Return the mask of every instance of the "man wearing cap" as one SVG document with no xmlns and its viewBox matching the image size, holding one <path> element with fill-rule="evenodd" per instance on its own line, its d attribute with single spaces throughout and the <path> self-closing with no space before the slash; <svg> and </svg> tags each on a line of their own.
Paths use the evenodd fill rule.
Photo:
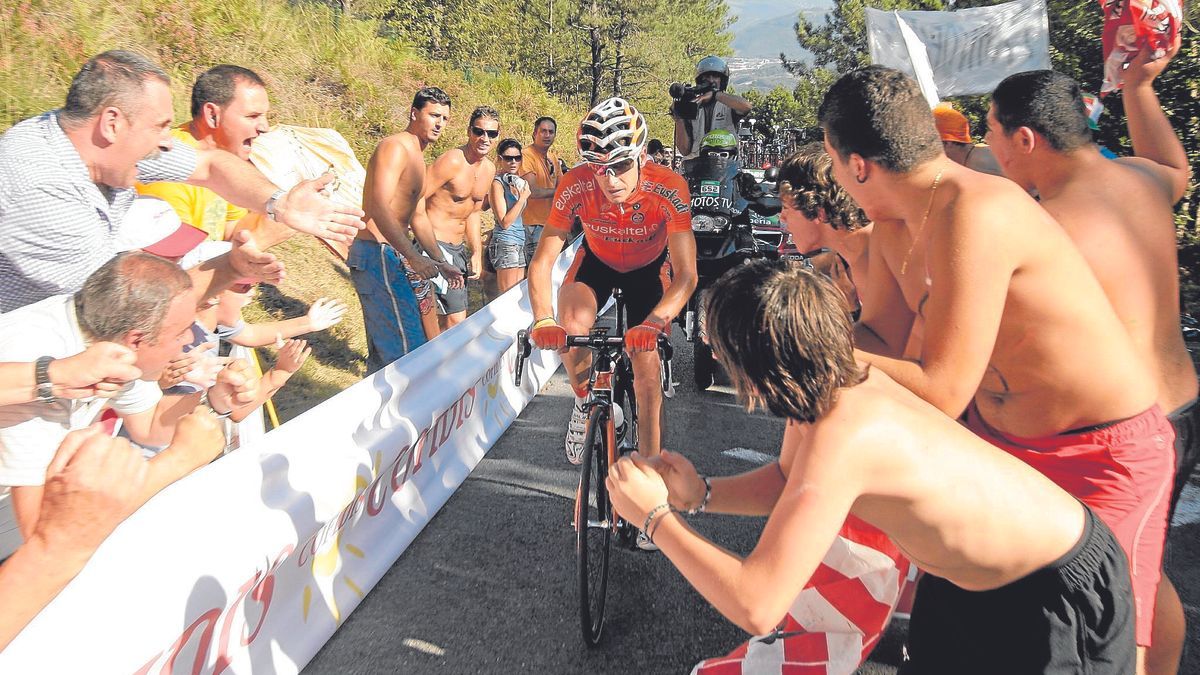
<svg viewBox="0 0 1200 675">
<path fill-rule="evenodd" d="M 124 218 L 137 193 L 132 189 L 135 179 L 184 181 L 212 188 L 236 204 L 254 208 L 292 229 L 348 242 L 362 225 L 361 210 L 336 206 L 320 192 L 332 177 L 300 183 L 289 191 L 280 190 L 251 165 L 225 152 L 175 145 L 170 136 L 172 108 L 168 77 L 160 67 L 138 54 L 120 50 L 105 52 L 87 61 L 73 79 L 63 107 L 16 124 L 0 138 L 0 313 L 52 296 L 78 290 L 88 275 L 117 253 L 115 243 Z M 222 288 L 243 275 L 272 280 L 281 278 L 282 264 L 243 239 L 227 259 L 214 263 L 193 279 L 197 286 Z"/>
<path fill-rule="evenodd" d="M 183 222 L 170 203 L 155 197 L 138 197 L 131 206 L 123 222 L 116 244 L 118 252 L 141 250 L 177 262 L 208 238 L 208 232 Z"/>
<path fill-rule="evenodd" d="M 976 145 L 972 140 L 969 121 L 962 113 L 955 109 L 948 103 L 941 103 L 933 109 L 936 126 L 942 142 L 945 153 L 952 161 L 977 171 L 999 176 L 1003 175 L 990 149 L 985 145 Z"/>
</svg>

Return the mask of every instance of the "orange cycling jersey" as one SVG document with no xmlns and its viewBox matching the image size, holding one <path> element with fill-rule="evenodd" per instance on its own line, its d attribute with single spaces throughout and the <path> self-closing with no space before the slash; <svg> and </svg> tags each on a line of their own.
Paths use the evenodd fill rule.
<svg viewBox="0 0 1200 675">
<path fill-rule="evenodd" d="M 608 201 L 598 184 L 596 174 L 586 165 L 574 168 L 565 174 L 559 183 L 546 226 L 565 231 L 569 230 L 575 217 L 579 216 L 590 251 L 601 261 L 618 272 L 627 272 L 642 268 L 656 260 L 666 247 L 669 234 L 691 231 L 690 198 L 685 180 L 671 170 L 649 162 L 642 167 L 639 187 L 624 204 L 615 204 Z"/>
</svg>

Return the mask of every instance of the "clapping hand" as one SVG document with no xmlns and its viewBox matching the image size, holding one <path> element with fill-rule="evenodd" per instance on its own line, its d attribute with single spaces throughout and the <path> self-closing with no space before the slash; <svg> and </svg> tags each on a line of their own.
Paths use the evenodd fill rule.
<svg viewBox="0 0 1200 675">
<path fill-rule="evenodd" d="M 706 485 L 691 462 L 683 455 L 663 449 L 658 457 L 646 461 L 660 474 L 669 491 L 668 501 L 676 510 L 686 511 L 698 507 L 703 501 L 706 491 Z"/>
<path fill-rule="evenodd" d="M 326 188 L 337 178 L 330 172 L 317 178 L 301 182 L 279 198 L 275 205 L 276 220 L 296 231 L 347 244 L 352 243 L 358 231 L 365 227 L 365 213 L 360 209 L 336 204 L 326 195 Z"/>
<path fill-rule="evenodd" d="M 249 231 L 243 230 L 237 233 L 232 240 L 233 246 L 228 256 L 229 264 L 239 276 L 251 278 L 267 283 L 274 284 L 280 283 L 284 277 L 284 265 L 274 255 L 260 250 Z"/>
<path fill-rule="evenodd" d="M 347 306 L 342 302 L 328 298 L 321 298 L 311 306 L 307 314 L 310 326 L 310 331 L 321 331 L 338 324 L 347 310 Z"/>
<path fill-rule="evenodd" d="M 39 539 L 58 556 L 89 556 L 118 524 L 140 506 L 147 477 L 148 467 L 139 450 L 133 449 L 125 439 L 111 437 L 103 433 L 98 424 L 69 433 L 61 443 L 47 470 L 43 496 L 33 538 Z"/>
<path fill-rule="evenodd" d="M 254 373 L 250 365 L 245 360 L 237 359 L 230 363 L 218 374 L 216 383 L 209 389 L 208 398 L 214 409 L 224 412 L 233 410 L 251 403 L 256 399 L 260 378 Z"/>
<path fill-rule="evenodd" d="M 179 419 L 170 446 L 158 455 L 184 459 L 189 472 L 212 461 L 224 450 L 226 443 L 220 420 L 207 406 L 199 405 L 191 412 Z"/>
<path fill-rule="evenodd" d="M 310 355 L 312 350 L 306 340 L 292 339 L 286 341 L 279 349 L 276 362 L 273 370 L 284 372 L 289 375 L 293 374 L 300 368 Z"/>
<path fill-rule="evenodd" d="M 643 522 L 653 508 L 668 501 L 668 489 L 659 473 L 652 464 L 635 451 L 611 466 L 606 481 L 613 507 L 621 517 L 632 523 L 638 524 Z"/>
</svg>

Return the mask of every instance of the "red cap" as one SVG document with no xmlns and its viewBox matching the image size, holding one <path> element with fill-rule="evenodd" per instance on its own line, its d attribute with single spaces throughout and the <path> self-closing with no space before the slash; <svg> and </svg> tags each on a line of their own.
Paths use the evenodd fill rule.
<svg viewBox="0 0 1200 675">
<path fill-rule="evenodd" d="M 185 223 L 181 223 L 177 229 L 164 238 L 143 248 L 146 252 L 166 258 L 180 258 L 207 239 L 207 235 L 205 231 Z"/>
</svg>

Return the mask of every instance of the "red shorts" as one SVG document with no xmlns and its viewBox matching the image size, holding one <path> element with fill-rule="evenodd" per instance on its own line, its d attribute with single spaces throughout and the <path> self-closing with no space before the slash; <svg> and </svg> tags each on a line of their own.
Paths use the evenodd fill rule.
<svg viewBox="0 0 1200 675">
<path fill-rule="evenodd" d="M 1071 431 L 1042 438 L 1018 438 L 989 427 L 972 402 L 964 418 L 968 428 L 982 438 L 1033 467 L 1091 508 L 1112 531 L 1129 560 L 1136 615 L 1136 641 L 1139 646 L 1150 646 L 1156 591 L 1160 578 L 1167 523 L 1167 511 L 1174 473 L 1173 429 L 1157 405 L 1133 418 L 1076 432 Z"/>
</svg>

